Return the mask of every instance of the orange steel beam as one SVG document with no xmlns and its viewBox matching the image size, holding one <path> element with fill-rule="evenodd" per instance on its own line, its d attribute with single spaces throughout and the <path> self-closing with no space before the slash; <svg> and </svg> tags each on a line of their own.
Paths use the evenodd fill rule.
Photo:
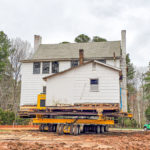
<svg viewBox="0 0 150 150">
<path fill-rule="evenodd" d="M 99 124 L 110 125 L 114 125 L 114 120 L 101 120 L 103 119 L 99 120 L 93 120 L 95 119 L 91 120 L 93 119 L 77 119 L 79 120 L 73 119 L 60 119 L 46 118 L 34 118 L 33 121 L 33 123 L 42 124 L 42 123 L 45 124 L 50 123 L 54 124 L 65 123 L 63 124 L 68 123 L 73 123 L 75 122 L 77 124 Z"/>
</svg>

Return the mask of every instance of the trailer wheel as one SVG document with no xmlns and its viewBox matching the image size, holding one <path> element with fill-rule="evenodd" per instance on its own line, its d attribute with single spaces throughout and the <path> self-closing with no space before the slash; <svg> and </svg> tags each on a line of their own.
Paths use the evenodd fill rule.
<svg viewBox="0 0 150 150">
<path fill-rule="evenodd" d="M 56 133 L 59 134 L 60 124 L 57 124 Z"/>
<path fill-rule="evenodd" d="M 59 133 L 58 134 L 62 135 L 64 132 L 63 133 L 64 125 L 65 124 L 60 124 L 59 129 Z"/>
<path fill-rule="evenodd" d="M 53 126 L 54 125 L 50 124 L 48 126 L 48 132 L 52 132 L 53 130 Z"/>
<path fill-rule="evenodd" d="M 104 130 L 104 126 L 102 124 L 101 129 L 101 133 L 102 133 L 106 132 Z"/>
<path fill-rule="evenodd" d="M 41 123 L 39 127 L 40 132 L 43 132 L 43 125 Z"/>
<path fill-rule="evenodd" d="M 73 127 L 75 126 L 71 125 L 70 126 L 70 134 L 73 135 Z"/>
<path fill-rule="evenodd" d="M 79 133 L 79 126 L 75 125 L 73 127 L 73 133 L 74 135 L 78 135 Z"/>
<path fill-rule="evenodd" d="M 52 132 L 56 132 L 57 125 L 55 123 L 52 127 Z"/>
<path fill-rule="evenodd" d="M 48 127 L 49 128 L 47 124 L 43 124 L 43 128 L 42 126 L 43 130 L 43 132 L 44 132 L 48 131 Z"/>
<path fill-rule="evenodd" d="M 98 125 L 96 129 L 96 133 L 99 134 L 101 133 L 101 126 Z"/>
<path fill-rule="evenodd" d="M 78 135 L 81 133 L 80 126 L 79 124 L 78 127 Z"/>
<path fill-rule="evenodd" d="M 104 131 L 107 132 L 109 131 L 109 127 L 108 126 L 104 126 Z"/>
</svg>

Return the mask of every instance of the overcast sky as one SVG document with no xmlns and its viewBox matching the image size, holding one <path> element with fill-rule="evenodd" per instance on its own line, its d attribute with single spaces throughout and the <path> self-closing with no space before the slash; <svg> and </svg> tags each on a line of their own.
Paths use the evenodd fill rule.
<svg viewBox="0 0 150 150">
<path fill-rule="evenodd" d="M 127 51 L 130 55 L 133 63 L 138 66 L 147 66 L 150 59 L 150 0 L 86 0 L 0 0 L 0 30 L 3 30 L 8 36 L 10 38 L 20 37 L 21 39 L 29 41 L 33 47 L 33 38 L 34 34 L 38 34 L 42 36 L 42 43 L 59 43 L 63 41 L 67 41 L 74 42 L 74 38 L 78 35 L 82 33 L 92 37 L 97 35 L 98 36 L 103 37 L 110 41 L 117 40 L 121 40 L 121 30 L 123 29 L 127 30 Z"/>
</svg>

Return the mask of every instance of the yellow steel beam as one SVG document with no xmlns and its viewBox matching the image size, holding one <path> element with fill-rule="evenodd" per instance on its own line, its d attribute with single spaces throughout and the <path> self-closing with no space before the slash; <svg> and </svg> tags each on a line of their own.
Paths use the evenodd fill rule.
<svg viewBox="0 0 150 150">
<path fill-rule="evenodd" d="M 76 119 L 60 119 L 46 118 L 34 118 L 33 121 L 33 123 L 40 123 L 38 124 L 43 123 L 47 123 L 45 124 L 49 123 L 53 123 L 51 124 L 55 123 L 53 124 L 62 123 L 74 123 L 74 122 L 78 124 L 103 124 L 110 125 L 114 125 L 114 120 L 99 120 L 85 119 L 78 119 L 76 122 Z"/>
</svg>

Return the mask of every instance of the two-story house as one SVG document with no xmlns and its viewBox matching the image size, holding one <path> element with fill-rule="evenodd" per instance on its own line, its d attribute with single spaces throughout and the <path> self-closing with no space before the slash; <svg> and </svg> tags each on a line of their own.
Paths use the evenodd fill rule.
<svg viewBox="0 0 150 150">
<path fill-rule="evenodd" d="M 84 43 L 78 43 L 56 44 L 42 44 L 42 39 L 40 36 L 36 35 L 34 37 L 34 54 L 31 58 L 26 60 L 22 60 L 22 65 L 21 72 L 22 76 L 21 85 L 21 101 L 20 105 L 36 105 L 37 97 L 38 94 L 43 92 L 46 93 L 46 81 L 42 79 L 44 78 L 44 77 L 59 73 L 79 65 L 79 50 L 82 49 L 84 50 L 84 63 L 94 60 L 103 64 L 106 64 L 105 67 L 112 67 L 120 69 L 122 73 L 122 79 L 120 82 L 120 87 L 121 91 L 120 98 L 122 102 L 121 103 L 123 106 L 124 111 L 127 111 L 126 85 L 126 32 L 124 29 L 121 33 L 121 41 L 94 42 Z"/>
</svg>

